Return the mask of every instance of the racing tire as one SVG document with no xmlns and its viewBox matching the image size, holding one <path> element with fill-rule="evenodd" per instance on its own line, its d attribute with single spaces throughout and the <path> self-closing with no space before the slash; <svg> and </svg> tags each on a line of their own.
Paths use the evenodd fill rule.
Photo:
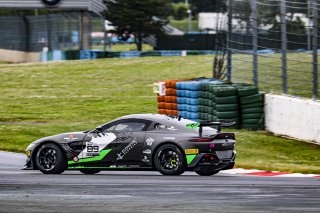
<svg viewBox="0 0 320 213">
<path fill-rule="evenodd" d="M 216 97 L 215 100 L 216 104 L 234 104 L 238 103 L 238 97 L 236 96 L 229 96 L 225 97 Z"/>
<path fill-rule="evenodd" d="M 80 169 L 79 171 L 84 174 L 90 175 L 99 173 L 100 172 L 102 171 L 98 169 Z"/>
<path fill-rule="evenodd" d="M 154 155 L 154 159 L 153 160 L 155 168 L 162 174 L 165 175 L 180 175 L 185 172 L 186 166 L 186 160 L 184 155 L 180 149 L 176 146 L 172 144 L 167 144 L 158 148 Z"/>
<path fill-rule="evenodd" d="M 216 174 L 219 173 L 220 170 L 214 170 L 212 167 L 208 166 L 203 166 L 201 167 L 200 167 L 196 170 L 195 171 L 198 175 L 203 176 L 211 176 Z"/>
<path fill-rule="evenodd" d="M 249 104 L 245 104 L 241 105 L 241 107 L 242 109 L 251 108 L 263 107 L 264 105 L 265 104 L 261 101 L 262 102 L 258 102 Z"/>
<path fill-rule="evenodd" d="M 254 86 L 250 86 L 252 87 L 239 88 L 238 91 L 239 96 L 242 97 L 250 96 L 258 94 L 259 92 L 258 88 Z"/>
<path fill-rule="evenodd" d="M 213 91 L 215 92 L 213 92 L 215 96 L 220 97 L 232 96 L 236 96 L 237 94 L 237 89 L 234 87 L 221 87 L 223 88 L 218 88 Z"/>
<path fill-rule="evenodd" d="M 217 111 L 221 112 L 236 111 L 238 110 L 238 104 L 218 104 L 216 107 Z"/>
<path fill-rule="evenodd" d="M 64 172 L 67 168 L 67 158 L 59 146 L 53 143 L 49 143 L 39 146 L 41 147 L 37 150 L 36 155 L 35 162 L 37 167 L 42 173 L 47 174 L 60 174 Z"/>
</svg>

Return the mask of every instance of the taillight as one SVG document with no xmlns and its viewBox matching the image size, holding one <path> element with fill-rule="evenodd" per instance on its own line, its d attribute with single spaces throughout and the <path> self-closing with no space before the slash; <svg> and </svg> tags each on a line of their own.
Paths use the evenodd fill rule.
<svg viewBox="0 0 320 213">
<path fill-rule="evenodd" d="M 194 138 L 189 140 L 191 142 L 209 142 L 213 141 L 214 138 Z"/>
</svg>

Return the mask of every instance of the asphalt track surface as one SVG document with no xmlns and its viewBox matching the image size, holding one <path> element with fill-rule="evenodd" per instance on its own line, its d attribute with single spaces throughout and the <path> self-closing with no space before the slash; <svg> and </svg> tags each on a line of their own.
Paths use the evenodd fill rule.
<svg viewBox="0 0 320 213">
<path fill-rule="evenodd" d="M 140 172 L 112 171 L 102 172 L 96 175 L 84 175 L 74 171 L 66 172 L 61 175 L 44 175 L 38 171 L 24 171 L 20 170 L 25 161 L 24 155 L 4 152 L 0 152 L 0 212 L 123 212 L 206 212 L 309 212 L 320 212 L 320 178 L 314 178 L 256 177 L 241 175 L 218 174 L 211 177 L 201 177 L 190 172 L 180 176 L 174 177 L 163 176 L 156 172 Z"/>
</svg>

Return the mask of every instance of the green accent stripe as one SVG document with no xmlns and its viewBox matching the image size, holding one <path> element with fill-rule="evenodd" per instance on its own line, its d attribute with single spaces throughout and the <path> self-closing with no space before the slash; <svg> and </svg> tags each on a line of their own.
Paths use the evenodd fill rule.
<svg viewBox="0 0 320 213">
<path fill-rule="evenodd" d="M 109 168 L 109 170 L 120 169 L 118 170 L 125 169 L 131 169 L 128 167 L 99 167 L 83 166 L 77 166 L 75 167 L 68 167 L 68 169 L 80 169 L 78 168 L 84 169 L 82 168 L 87 169 L 104 169 L 108 170 Z"/>
<path fill-rule="evenodd" d="M 186 155 L 187 163 L 188 165 L 192 163 L 192 162 L 196 156 L 197 155 Z"/>
<path fill-rule="evenodd" d="M 103 159 L 112 149 L 108 149 L 106 150 L 102 150 L 99 154 L 99 156 L 84 158 L 78 160 L 80 161 L 76 162 L 72 161 L 68 161 L 68 165 L 76 164 L 77 163 L 88 162 L 99 161 Z"/>
</svg>

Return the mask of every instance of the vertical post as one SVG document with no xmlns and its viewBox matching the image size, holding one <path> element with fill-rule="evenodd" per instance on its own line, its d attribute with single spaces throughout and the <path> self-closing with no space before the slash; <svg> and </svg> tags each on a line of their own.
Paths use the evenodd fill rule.
<svg viewBox="0 0 320 213">
<path fill-rule="evenodd" d="M 282 58 L 282 86 L 283 94 L 287 94 L 287 36 L 286 9 L 286 1 L 284 0 L 280 0 L 280 8 L 281 16 L 280 14 L 281 28 L 281 40 Z"/>
<path fill-rule="evenodd" d="M 79 39 L 79 49 L 82 50 L 83 50 L 83 41 L 82 43 L 83 39 L 83 11 L 80 11 L 79 16 L 79 31 L 78 35 Z"/>
<path fill-rule="evenodd" d="M 317 99 L 318 97 L 318 7 L 317 0 L 311 0 L 312 16 L 312 40 L 313 58 L 313 99 Z"/>
<path fill-rule="evenodd" d="M 90 34 L 89 18 L 87 14 L 85 12 L 81 11 L 80 14 L 79 30 L 80 46 L 80 50 L 88 50 L 89 48 L 89 32 Z"/>
<path fill-rule="evenodd" d="M 51 18 L 50 14 L 48 14 L 46 15 L 47 23 L 48 35 L 47 39 L 47 43 L 48 51 L 52 51 L 52 29 L 51 22 Z"/>
<path fill-rule="evenodd" d="M 228 0 L 228 24 L 227 41 L 227 81 L 231 82 L 232 80 L 232 55 L 231 44 L 232 30 L 232 6 L 233 0 Z"/>
<path fill-rule="evenodd" d="M 258 33 L 257 14 L 257 4 L 256 0 L 251 0 L 251 10 L 252 28 L 252 38 L 253 56 L 253 82 L 255 86 L 258 86 L 258 57 L 257 53 L 258 47 Z"/>
<path fill-rule="evenodd" d="M 24 39 L 25 45 L 24 44 L 25 49 L 24 47 L 25 52 L 27 52 L 31 51 L 30 46 L 30 25 L 27 17 L 25 16 L 23 16 L 22 19 L 24 24 L 25 32 L 25 41 Z"/>
</svg>

